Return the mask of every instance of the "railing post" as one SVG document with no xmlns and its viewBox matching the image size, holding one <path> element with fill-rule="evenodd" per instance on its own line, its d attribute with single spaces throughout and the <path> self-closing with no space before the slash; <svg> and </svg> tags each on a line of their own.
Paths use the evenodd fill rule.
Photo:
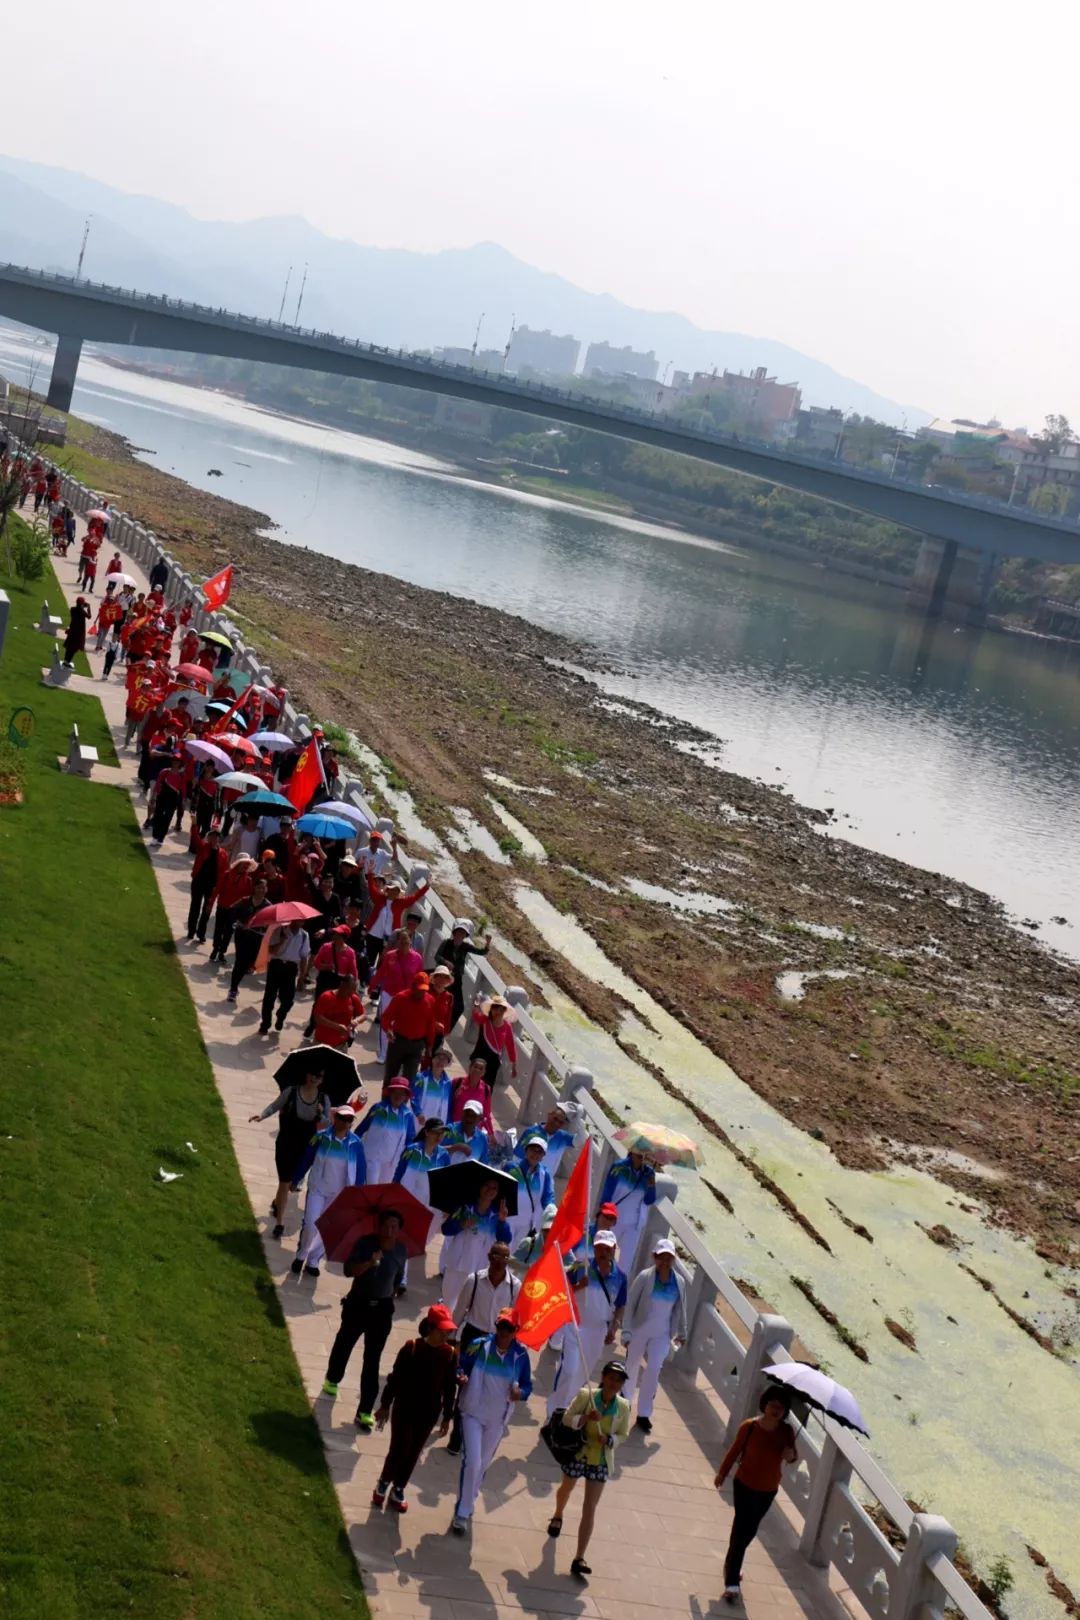
<svg viewBox="0 0 1080 1620">
<path fill-rule="evenodd" d="M 819 1567 L 827 1567 L 830 1561 L 827 1555 L 823 1555 L 820 1544 L 821 1530 L 833 1487 L 837 1485 L 845 1485 L 850 1481 L 852 1471 L 850 1463 L 840 1450 L 831 1434 L 827 1433 L 807 1504 L 800 1542 L 800 1553 L 812 1564 Z"/>
<path fill-rule="evenodd" d="M 897 1568 L 891 1580 L 887 1620 L 922 1620 L 924 1608 L 930 1605 L 940 1590 L 928 1565 L 929 1559 L 940 1552 L 952 1560 L 957 1547 L 957 1536 L 949 1522 L 939 1515 L 916 1513 L 909 1530 L 906 1543 Z"/>
<path fill-rule="evenodd" d="M 522 1088 L 518 1123 L 523 1126 L 531 1121 L 536 1090 L 548 1073 L 548 1061 L 540 1045 L 534 1042 L 526 1085 Z"/>
<path fill-rule="evenodd" d="M 687 1288 L 686 1304 L 687 1312 L 687 1335 L 683 1346 L 674 1352 L 671 1359 L 672 1366 L 681 1372 L 692 1374 L 696 1371 L 693 1346 L 703 1304 L 715 1304 L 716 1289 L 711 1283 L 705 1268 L 698 1264 L 690 1278 Z"/>
<path fill-rule="evenodd" d="M 759 1385 L 763 1368 L 772 1361 L 779 1349 L 789 1349 L 794 1337 L 794 1330 L 784 1317 L 770 1313 L 760 1313 L 755 1322 L 750 1345 L 740 1372 L 735 1399 L 729 1416 L 726 1443 L 730 1445 L 741 1422 L 755 1415 L 759 1396 Z"/>
</svg>

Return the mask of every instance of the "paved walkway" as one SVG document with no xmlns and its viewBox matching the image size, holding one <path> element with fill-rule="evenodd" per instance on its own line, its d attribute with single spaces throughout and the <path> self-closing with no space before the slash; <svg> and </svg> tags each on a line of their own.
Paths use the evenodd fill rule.
<svg viewBox="0 0 1080 1620">
<path fill-rule="evenodd" d="M 268 1210 L 275 1187 L 272 1123 L 246 1123 L 277 1093 L 271 1072 L 285 1052 L 297 1047 L 310 1000 L 299 1001 L 282 1036 L 258 1036 L 260 982 L 247 979 L 235 1008 L 226 1002 L 228 975 L 207 963 L 208 949 L 184 943 L 190 866 L 187 830 L 150 855 L 197 1013 L 272 1276 L 278 1287 L 300 1371 L 313 1403 L 349 1536 L 375 1617 L 506 1620 L 516 1616 L 582 1616 L 605 1620 L 700 1620 L 733 1612 L 719 1600 L 731 1497 L 718 1498 L 711 1481 L 721 1452 L 722 1410 L 712 1391 L 684 1376 L 666 1375 L 648 1440 L 636 1430 L 619 1451 L 615 1476 L 605 1491 L 589 1556 L 594 1573 L 586 1587 L 569 1576 L 581 1496 L 574 1494 L 559 1542 L 544 1534 L 559 1473 L 537 1434 L 552 1376 L 552 1354 L 533 1357 L 537 1394 L 518 1410 L 486 1480 L 470 1536 L 462 1541 L 448 1534 L 459 1467 L 440 1443 L 427 1450 L 414 1476 L 406 1516 L 371 1510 L 370 1496 L 387 1444 L 386 1436 L 359 1437 L 352 1422 L 361 1359 L 359 1346 L 336 1404 L 320 1394 L 329 1348 L 336 1331 L 345 1279 L 324 1270 L 317 1282 L 291 1277 L 299 1213 L 291 1207 L 282 1244 L 271 1240 Z M 776 1508 L 747 1556 L 744 1578 L 745 1611 L 755 1620 L 851 1620 L 828 1580 L 799 1557 L 792 1523 Z M 90 651 L 93 679 L 74 677 L 71 684 L 100 696 L 140 824 L 145 814 L 135 776 L 136 750 L 123 748 L 124 683 L 122 666 L 107 683 L 98 678 L 102 657 Z M 432 1276 L 433 1245 L 422 1281 L 419 1262 L 410 1262 L 410 1293 L 398 1304 L 395 1330 L 383 1366 L 438 1292 Z M 78 545 L 55 566 L 69 602 L 74 601 Z M 379 1073 L 367 1044 L 361 1062 L 369 1096 L 378 1096 Z M 142 572 L 127 558 L 125 568 L 144 585 Z M 42 665 L 47 667 L 49 644 L 42 635 Z"/>
</svg>

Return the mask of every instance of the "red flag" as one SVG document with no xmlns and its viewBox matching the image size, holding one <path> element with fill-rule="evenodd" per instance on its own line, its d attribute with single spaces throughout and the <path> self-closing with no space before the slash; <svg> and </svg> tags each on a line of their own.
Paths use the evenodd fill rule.
<svg viewBox="0 0 1080 1620">
<path fill-rule="evenodd" d="M 218 610 L 228 601 L 231 590 L 233 567 L 231 563 L 204 582 L 203 589 L 206 605 L 209 610 Z"/>
<path fill-rule="evenodd" d="M 525 1347 L 538 1350 L 560 1329 L 575 1322 L 577 1315 L 567 1283 L 561 1255 L 557 1248 L 549 1244 L 523 1278 L 516 1310 L 516 1339 Z"/>
<path fill-rule="evenodd" d="M 325 781 L 319 748 L 315 738 L 310 738 L 304 747 L 298 759 L 292 775 L 285 787 L 285 795 L 300 814 L 305 811 L 314 793 Z"/>
<path fill-rule="evenodd" d="M 567 1253 L 580 1242 L 589 1225 L 591 1166 L 592 1144 L 587 1139 L 568 1181 L 553 1222 L 547 1233 L 545 1248 L 557 1246 L 562 1253 Z"/>
</svg>

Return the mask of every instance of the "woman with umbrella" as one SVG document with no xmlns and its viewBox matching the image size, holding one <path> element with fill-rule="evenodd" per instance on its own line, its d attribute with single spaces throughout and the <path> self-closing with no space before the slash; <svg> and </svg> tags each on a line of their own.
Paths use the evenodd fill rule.
<svg viewBox="0 0 1080 1620">
<path fill-rule="evenodd" d="M 640 1151 L 632 1150 L 626 1157 L 614 1163 L 608 1173 L 601 1191 L 600 1204 L 613 1203 L 619 1212 L 615 1228 L 621 1256 L 628 1271 L 633 1267 L 647 1209 L 656 1202 L 655 1171 Z"/>
<path fill-rule="evenodd" d="M 425 1121 L 418 1137 L 401 1155 L 393 1180 L 402 1186 L 426 1208 L 433 1213 L 430 1197 L 429 1173 L 451 1164 L 450 1154 L 440 1145 L 447 1126 L 440 1119 L 433 1117 Z M 404 1292 L 407 1276 L 407 1268 L 402 1278 L 401 1291 Z"/>
<path fill-rule="evenodd" d="M 724 1567 L 724 1600 L 730 1604 L 740 1602 L 743 1559 L 779 1489 L 783 1465 L 798 1462 L 794 1430 L 787 1420 L 791 1406 L 791 1394 L 787 1389 L 776 1386 L 766 1389 L 759 1403 L 760 1416 L 741 1423 L 715 1477 L 716 1488 L 720 1491 L 733 1468 L 734 1515 Z"/>
<path fill-rule="evenodd" d="M 474 944 L 471 939 L 472 924 L 468 919 L 460 918 L 454 921 L 450 938 L 443 941 L 436 952 L 435 963 L 448 965 L 452 974 L 452 1021 L 447 1036 L 456 1026 L 464 1011 L 463 976 L 470 955 L 487 955 L 491 944 L 491 934 L 487 935 L 482 945 Z"/>
<path fill-rule="evenodd" d="M 504 1178 L 478 1167 L 478 1186 L 473 1200 L 460 1207 L 443 1222 L 442 1233 L 448 1240 L 442 1251 L 443 1269 L 442 1295 L 445 1300 L 457 1301 L 468 1277 L 482 1266 L 494 1241 L 510 1245 L 512 1236 L 506 1199 L 502 1195 Z"/>
<path fill-rule="evenodd" d="M 290 1189 L 298 1165 L 317 1131 L 331 1124 L 329 1098 L 322 1089 L 323 1071 L 316 1052 L 308 1061 L 301 1080 L 282 1089 L 274 1100 L 260 1113 L 250 1116 L 249 1123 L 261 1122 L 275 1114 L 279 1116 L 278 1132 L 275 1142 L 275 1161 L 279 1185 L 270 1209 L 274 1219 L 273 1236 L 279 1240 L 284 1234 L 284 1221 Z"/>
</svg>

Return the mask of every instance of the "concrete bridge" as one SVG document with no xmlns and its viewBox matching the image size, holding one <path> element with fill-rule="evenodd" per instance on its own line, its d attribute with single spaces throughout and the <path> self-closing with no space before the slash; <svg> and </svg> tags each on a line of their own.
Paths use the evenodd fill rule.
<svg viewBox="0 0 1080 1620">
<path fill-rule="evenodd" d="M 1076 524 L 988 500 L 945 491 L 733 435 L 689 431 L 664 416 L 542 384 L 452 365 L 427 357 L 155 295 L 114 288 L 16 266 L 0 265 L 0 314 L 59 336 L 48 396 L 50 406 L 69 411 L 82 345 L 86 341 L 215 355 L 295 367 L 403 386 L 512 409 L 680 453 L 902 525 L 926 537 L 912 593 L 930 612 L 939 611 L 947 591 L 976 608 L 990 573 L 977 555 L 1014 556 L 1067 564 L 1080 564 L 1080 529 Z"/>
</svg>

